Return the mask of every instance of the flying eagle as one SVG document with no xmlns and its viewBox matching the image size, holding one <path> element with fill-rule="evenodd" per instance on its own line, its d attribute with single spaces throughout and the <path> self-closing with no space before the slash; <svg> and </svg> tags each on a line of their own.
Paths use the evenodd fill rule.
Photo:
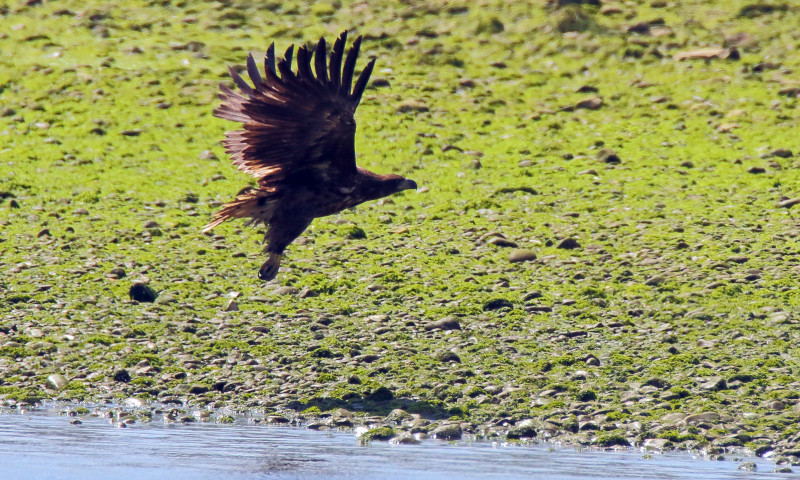
<svg viewBox="0 0 800 480">
<path fill-rule="evenodd" d="M 230 66 L 230 75 L 242 93 L 236 93 L 226 86 L 220 84 L 222 104 L 213 111 L 216 117 L 243 123 L 243 130 L 227 132 L 223 143 L 238 169 L 258 178 L 258 188 L 244 188 L 234 200 L 223 207 L 204 228 L 204 233 L 231 218 L 250 218 L 249 224 L 263 224 L 268 227 L 264 239 L 269 257 L 259 270 L 258 277 L 267 282 L 277 275 L 284 250 L 318 217 L 328 216 L 365 202 L 417 187 L 414 181 L 392 174 L 380 175 L 356 166 L 354 144 L 356 126 L 354 115 L 376 60 L 370 61 L 352 86 L 361 37 L 357 37 L 342 64 L 347 35 L 346 30 L 337 39 L 327 62 L 326 43 L 322 37 L 313 52 L 304 45 L 297 49 L 297 73 L 290 69 L 294 47 L 290 45 L 283 58 L 276 62 L 273 43 L 267 50 L 264 62 L 266 76 L 262 77 L 251 54 L 247 58 L 247 69 L 252 87 Z"/>
</svg>

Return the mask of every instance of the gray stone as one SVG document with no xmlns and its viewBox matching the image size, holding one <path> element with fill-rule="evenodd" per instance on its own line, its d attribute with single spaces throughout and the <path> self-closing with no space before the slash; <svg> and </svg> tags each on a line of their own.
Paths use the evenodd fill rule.
<svg viewBox="0 0 800 480">
<path fill-rule="evenodd" d="M 456 424 L 446 424 L 448 425 L 443 425 L 436 428 L 431 432 L 434 437 L 438 439 L 445 440 L 457 440 L 461 438 L 462 434 L 462 429 L 460 425 Z"/>
<path fill-rule="evenodd" d="M 510 252 L 509 257 L 509 261 L 512 263 L 518 263 L 532 261 L 537 259 L 537 255 L 533 250 L 525 249 L 515 249 Z"/>
<path fill-rule="evenodd" d="M 720 421 L 720 415 L 715 412 L 704 412 L 702 413 L 694 414 L 686 416 L 683 420 L 683 423 L 690 425 L 702 423 L 714 423 Z"/>
<path fill-rule="evenodd" d="M 518 246 L 516 242 L 499 237 L 493 237 L 487 241 L 487 244 L 493 245 L 499 247 L 515 248 Z"/>
<path fill-rule="evenodd" d="M 299 289 L 295 287 L 289 286 L 283 286 L 274 290 L 274 293 L 280 295 L 295 295 L 299 293 Z"/>
<path fill-rule="evenodd" d="M 404 410 L 400 409 L 394 409 L 386 416 L 387 420 L 399 423 L 412 420 L 412 415 Z"/>
<path fill-rule="evenodd" d="M 454 317 L 446 317 L 442 319 L 428 324 L 425 327 L 426 330 L 434 330 L 438 329 L 443 330 L 462 330 L 459 321 Z"/>
<path fill-rule="evenodd" d="M 237 303 L 234 299 L 230 299 L 225 305 L 223 309 L 226 312 L 239 311 L 239 308 Z"/>
<path fill-rule="evenodd" d="M 68 383 L 66 379 L 63 375 L 58 373 L 48 376 L 46 382 L 46 387 L 55 390 L 60 390 L 64 388 Z"/>
<path fill-rule="evenodd" d="M 422 443 L 412 435 L 407 433 L 401 433 L 401 434 L 391 439 L 390 442 L 391 444 L 402 445 L 416 445 Z"/>
<path fill-rule="evenodd" d="M 519 422 L 515 425 L 508 431 L 507 436 L 510 439 L 517 439 L 525 437 L 532 438 L 537 436 L 537 432 L 535 428 L 536 421 L 532 419 L 526 419 Z"/>
<path fill-rule="evenodd" d="M 668 439 L 660 438 L 649 438 L 644 441 L 643 445 L 645 449 L 656 450 L 663 450 L 667 445 L 671 443 Z"/>
</svg>

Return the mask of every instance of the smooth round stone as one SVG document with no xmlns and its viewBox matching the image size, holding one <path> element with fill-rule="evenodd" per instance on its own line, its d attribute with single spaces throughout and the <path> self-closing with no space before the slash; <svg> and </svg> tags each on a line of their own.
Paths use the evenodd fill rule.
<svg viewBox="0 0 800 480">
<path fill-rule="evenodd" d="M 436 428 L 431 432 L 434 437 L 438 439 L 445 440 L 457 440 L 461 438 L 462 434 L 462 429 L 460 425 L 456 424 L 447 424 Z"/>
<path fill-rule="evenodd" d="M 405 433 L 391 439 L 389 443 L 399 445 L 416 445 L 421 443 L 420 440 L 409 434 Z"/>
<path fill-rule="evenodd" d="M 525 249 L 515 249 L 510 252 L 509 257 L 509 261 L 512 263 L 518 263 L 532 261 L 537 259 L 537 255 L 533 250 Z"/>
<path fill-rule="evenodd" d="M 46 386 L 51 389 L 56 390 L 60 390 L 64 388 L 68 383 L 66 379 L 63 375 L 56 373 L 58 374 L 53 374 L 49 376 L 46 381 Z"/>
</svg>

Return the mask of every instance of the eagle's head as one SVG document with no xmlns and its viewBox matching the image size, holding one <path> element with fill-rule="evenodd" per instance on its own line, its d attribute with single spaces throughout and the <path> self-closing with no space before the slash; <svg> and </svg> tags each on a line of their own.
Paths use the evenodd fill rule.
<svg viewBox="0 0 800 480">
<path fill-rule="evenodd" d="M 399 175 L 392 174 L 382 175 L 384 183 L 391 193 L 395 193 L 410 189 L 418 189 L 417 185 L 415 181 L 408 179 Z"/>
</svg>

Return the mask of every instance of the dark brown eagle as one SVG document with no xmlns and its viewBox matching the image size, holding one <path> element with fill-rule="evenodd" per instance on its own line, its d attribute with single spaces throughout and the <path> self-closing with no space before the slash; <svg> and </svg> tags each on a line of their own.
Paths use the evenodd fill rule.
<svg viewBox="0 0 800 480">
<path fill-rule="evenodd" d="M 281 60 L 276 63 L 273 44 L 268 48 L 265 58 L 265 79 L 261 75 L 251 54 L 247 58 L 247 70 L 253 86 L 244 81 L 233 68 L 229 67 L 230 75 L 243 94 L 236 93 L 224 85 L 220 85 L 222 104 L 213 112 L 216 117 L 243 123 L 243 130 L 228 132 L 223 143 L 237 168 L 258 178 L 258 187 L 243 189 L 232 202 L 225 205 L 204 228 L 205 233 L 230 218 L 250 218 L 249 224 L 263 223 L 268 227 L 264 239 L 269 257 L 259 270 L 259 278 L 267 282 L 277 275 L 284 249 L 310 225 L 314 218 L 331 215 L 364 202 L 418 187 L 415 182 L 398 175 L 380 175 L 356 166 L 354 144 L 356 126 L 354 115 L 373 68 L 375 60 L 370 61 L 353 86 L 352 82 L 361 39 L 357 38 L 342 63 L 347 35 L 346 30 L 337 38 L 327 63 L 326 42 L 320 39 L 314 52 L 302 45 L 297 51 L 297 73 L 290 70 L 294 47 L 290 46 Z"/>
</svg>

